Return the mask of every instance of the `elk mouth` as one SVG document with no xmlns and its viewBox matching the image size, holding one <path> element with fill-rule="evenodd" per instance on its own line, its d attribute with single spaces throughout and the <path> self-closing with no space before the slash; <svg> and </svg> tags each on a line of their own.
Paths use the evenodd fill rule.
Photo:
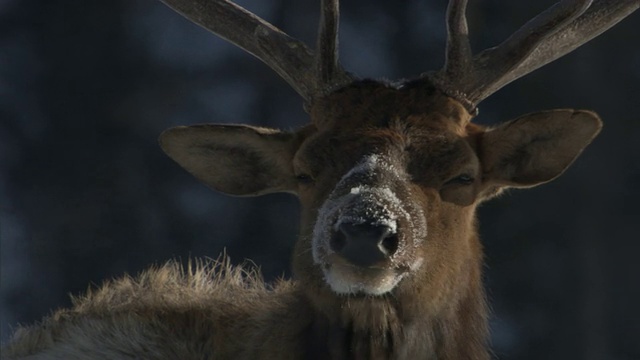
<svg viewBox="0 0 640 360">
<path fill-rule="evenodd" d="M 332 254 L 327 257 L 327 261 L 323 266 L 323 271 L 326 282 L 335 293 L 342 295 L 359 295 L 380 296 L 392 291 L 409 272 L 409 267 L 396 266 L 389 262 L 365 267 L 356 265 L 335 254 Z"/>
</svg>

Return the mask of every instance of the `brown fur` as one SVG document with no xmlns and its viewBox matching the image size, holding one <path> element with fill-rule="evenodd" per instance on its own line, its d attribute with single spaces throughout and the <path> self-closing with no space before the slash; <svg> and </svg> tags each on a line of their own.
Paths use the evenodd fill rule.
<svg viewBox="0 0 640 360">
<path fill-rule="evenodd" d="M 471 117 L 461 104 L 437 91 L 429 82 L 412 82 L 398 88 L 379 82 L 362 80 L 315 102 L 310 110 L 313 123 L 292 134 L 246 126 L 205 125 L 172 129 L 162 135 L 161 144 L 171 157 L 213 188 L 236 195 L 254 195 L 283 190 L 299 195 L 302 207 L 301 233 L 293 254 L 294 279 L 266 287 L 256 271 L 230 267 L 228 262 L 201 263 L 184 270 L 174 263 L 146 272 L 137 278 L 119 279 L 75 301 L 73 309 L 59 311 L 39 325 L 19 330 L 2 354 L 3 358 L 119 359 L 126 358 L 177 359 L 488 359 L 486 307 L 482 283 L 482 250 L 476 228 L 475 207 L 506 186 L 529 187 L 555 178 L 569 165 L 597 133 L 601 122 L 592 112 L 562 110 L 527 115 L 492 130 L 468 123 Z M 335 220 L 320 220 L 325 203 L 346 198 L 342 193 L 361 185 L 389 190 L 403 204 L 397 215 L 398 251 L 371 268 L 351 265 L 336 252 L 318 260 L 311 254 L 335 235 Z M 343 282 L 367 283 L 368 289 L 381 289 L 378 274 L 402 274 L 388 291 L 340 293 L 325 275 L 328 268 L 334 268 Z M 385 163 L 359 177 L 346 175 L 370 154 L 380 154 Z M 427 230 L 418 232 L 422 220 Z M 456 181 L 463 174 L 469 181 Z M 347 203 L 341 210 L 353 211 Z"/>
<path fill-rule="evenodd" d="M 73 308 L 58 311 L 38 325 L 19 329 L 10 343 L 2 352 L 3 358 L 11 359 L 36 354 L 41 358 L 82 359 L 129 358 L 182 359 L 236 359 L 244 350 L 251 359 L 247 345 L 256 344 L 256 351 L 263 351 L 257 342 L 249 342 L 247 338 L 260 338 L 261 325 L 268 317 L 275 316 L 282 322 L 300 321 L 304 327 L 304 320 L 285 310 L 289 309 L 301 309 L 292 283 L 282 281 L 268 288 L 256 270 L 233 267 L 225 259 L 214 262 L 202 261 L 184 268 L 175 261 L 147 271 L 135 278 L 125 277 L 106 284 L 98 290 L 89 291 L 85 296 L 75 299 Z"/>
<path fill-rule="evenodd" d="M 36 325 L 18 329 L 9 345 L 2 349 L 2 358 L 7 360 L 27 357 L 37 359 L 121 359 L 125 358 L 180 359 L 411 359 L 427 358 L 431 346 L 472 319 L 477 304 L 464 304 L 466 319 L 454 324 L 448 319 L 454 314 L 445 314 L 436 324 L 424 324 L 419 314 L 401 314 L 397 311 L 400 299 L 343 299 L 342 309 L 326 316 L 312 311 L 299 283 L 282 281 L 267 287 L 256 270 L 230 266 L 226 259 L 219 262 L 200 262 L 185 268 L 174 262 L 147 271 L 135 278 L 126 277 L 110 282 L 80 298 L 75 298 L 73 308 L 60 310 Z M 481 355 L 483 346 L 467 335 L 460 343 Z M 458 353 L 447 356 L 438 356 L 437 359 L 459 359 Z M 403 346 L 407 339 L 415 339 L 411 347 Z M 380 337 L 384 342 L 370 341 Z"/>
</svg>

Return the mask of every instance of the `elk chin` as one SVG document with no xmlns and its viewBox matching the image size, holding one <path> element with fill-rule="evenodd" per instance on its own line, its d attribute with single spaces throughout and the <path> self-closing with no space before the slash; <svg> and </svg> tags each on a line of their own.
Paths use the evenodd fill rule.
<svg viewBox="0 0 640 360">
<path fill-rule="evenodd" d="M 374 267 L 362 267 L 352 264 L 333 254 L 327 257 L 328 262 L 323 267 L 323 271 L 326 283 L 334 293 L 341 295 L 357 295 L 380 296 L 392 291 L 408 273 L 408 269 L 404 270 L 389 266 L 382 265 Z"/>
</svg>

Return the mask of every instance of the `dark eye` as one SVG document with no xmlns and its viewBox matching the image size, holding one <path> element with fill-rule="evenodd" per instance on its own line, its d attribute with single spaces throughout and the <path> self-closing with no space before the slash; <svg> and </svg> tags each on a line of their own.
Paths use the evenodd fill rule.
<svg viewBox="0 0 640 360">
<path fill-rule="evenodd" d="M 296 175 L 296 179 L 299 183 L 304 184 L 309 184 L 313 183 L 314 180 L 313 179 L 310 175 L 302 173 L 303 174 L 300 174 Z"/>
<path fill-rule="evenodd" d="M 475 180 L 471 175 L 465 174 L 463 174 L 451 179 L 444 184 L 446 185 L 471 185 Z"/>
</svg>

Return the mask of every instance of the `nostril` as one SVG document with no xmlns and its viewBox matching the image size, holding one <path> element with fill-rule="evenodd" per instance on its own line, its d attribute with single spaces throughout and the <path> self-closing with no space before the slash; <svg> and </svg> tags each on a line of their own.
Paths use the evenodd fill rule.
<svg viewBox="0 0 640 360">
<path fill-rule="evenodd" d="M 329 242 L 330 249 L 353 264 L 365 267 L 372 266 L 389 258 L 395 254 L 399 247 L 399 241 L 396 232 L 390 226 L 367 223 L 361 223 L 343 222 L 339 224 L 337 231 L 331 235 Z"/>
<path fill-rule="evenodd" d="M 398 250 L 399 242 L 397 234 L 389 234 L 380 242 L 378 246 L 380 250 L 381 251 L 387 256 L 392 256 Z"/>
<path fill-rule="evenodd" d="M 339 252 L 338 253 L 342 251 L 346 245 L 347 241 L 346 236 L 342 231 L 336 231 L 330 240 L 330 249 L 335 252 Z"/>
</svg>

